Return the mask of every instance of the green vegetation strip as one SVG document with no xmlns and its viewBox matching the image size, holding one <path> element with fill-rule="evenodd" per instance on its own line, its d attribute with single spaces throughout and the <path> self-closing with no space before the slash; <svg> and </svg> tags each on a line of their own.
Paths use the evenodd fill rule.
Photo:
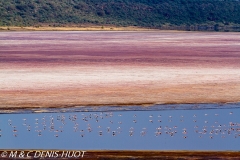
<svg viewBox="0 0 240 160">
<path fill-rule="evenodd" d="M 240 0 L 110 0 L 50 0 L 2 0 L 0 3 L 0 26 L 32 26 L 36 27 L 49 26 L 57 27 L 70 26 L 74 25 L 79 27 L 84 24 L 98 25 L 103 27 L 108 25 L 115 26 L 135 26 L 165 29 L 197 30 L 216 30 L 214 31 L 222 30 L 226 31 L 230 30 L 239 29 L 240 19 Z"/>
</svg>

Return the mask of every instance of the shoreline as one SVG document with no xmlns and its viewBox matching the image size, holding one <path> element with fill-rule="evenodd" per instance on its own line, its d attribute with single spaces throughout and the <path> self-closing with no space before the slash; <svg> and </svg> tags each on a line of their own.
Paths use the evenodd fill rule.
<svg viewBox="0 0 240 160">
<path fill-rule="evenodd" d="M 35 113 L 58 113 L 79 112 L 102 112 L 109 111 L 107 112 L 138 111 L 152 111 L 173 110 L 198 110 L 219 109 L 226 109 L 233 108 L 231 109 L 239 108 L 240 104 L 240 102 L 229 102 L 227 103 L 190 103 L 168 104 L 161 104 L 143 105 L 139 104 L 139 105 L 92 105 L 67 106 L 51 107 L 21 107 L 17 106 L 15 107 L 0 107 L 0 114 L 9 114 L 16 113 L 14 114 Z"/>
<path fill-rule="evenodd" d="M 53 27 L 49 26 L 35 27 L 25 27 L 11 26 L 5 27 L 7 26 L 0 26 L 0 32 L 3 31 L 164 31 L 166 30 L 154 29 L 146 28 L 130 26 L 126 27 L 108 26 L 98 26 L 74 27 Z"/>
<path fill-rule="evenodd" d="M 27 26 L 23 27 L 19 26 L 0 26 L 0 32 L 4 32 L 23 31 L 149 31 L 168 32 L 212 32 L 216 33 L 218 32 L 223 33 L 221 32 L 231 33 L 235 33 L 240 32 L 240 30 L 238 29 L 231 29 L 231 28 L 224 30 L 214 30 L 208 29 L 204 30 L 190 29 L 190 30 L 179 27 L 167 28 L 169 27 L 157 28 L 152 28 L 136 26 L 115 26 L 101 25 L 97 26 L 92 25 L 94 26 Z"/>
<path fill-rule="evenodd" d="M 0 154 L 4 152 L 7 155 L 12 155 L 11 154 L 11 152 L 17 152 L 16 155 L 21 152 L 24 155 L 28 155 L 28 159 L 32 159 L 36 158 L 37 155 L 36 152 L 40 158 L 39 152 L 51 152 L 55 153 L 55 151 L 58 155 L 62 155 L 65 151 L 74 152 L 84 152 L 84 156 L 79 159 L 101 159 L 105 158 L 106 159 L 113 159 L 122 160 L 135 158 L 140 159 L 161 159 L 165 160 L 170 159 L 177 159 L 179 158 L 184 160 L 187 159 L 210 159 L 214 158 L 221 159 L 239 159 L 240 155 L 240 151 L 189 151 L 181 150 L 177 151 L 173 150 L 165 151 L 159 150 L 161 151 L 153 150 L 100 150 L 88 150 L 84 151 L 74 150 L 42 150 L 36 149 L 38 150 L 31 149 L 27 150 L 25 149 L 21 150 L 11 149 L 2 149 L 4 150 L 0 150 Z M 23 159 L 20 157 L 16 157 L 13 159 Z M 2 157 L 2 159 L 8 159 L 8 157 L 6 156 L 7 157 Z M 51 155 L 50 157 L 45 157 L 43 158 L 50 159 L 51 159 Z M 58 156 L 58 159 L 66 159 L 65 157 L 59 158 Z M 75 157 L 71 158 L 71 157 L 67 159 L 76 159 Z"/>
</svg>

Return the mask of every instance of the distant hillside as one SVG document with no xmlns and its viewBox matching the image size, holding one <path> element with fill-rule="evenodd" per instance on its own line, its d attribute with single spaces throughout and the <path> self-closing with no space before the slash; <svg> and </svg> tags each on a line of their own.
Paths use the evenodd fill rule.
<svg viewBox="0 0 240 160">
<path fill-rule="evenodd" d="M 86 24 L 106 25 L 129 26 L 136 26 L 156 28 L 176 26 L 198 26 L 196 25 L 206 26 L 210 25 L 215 27 L 224 26 L 231 26 L 240 24 L 240 0 L 0 0 L 0 26 L 32 26 L 44 24 L 60 26 L 63 25 Z"/>
</svg>

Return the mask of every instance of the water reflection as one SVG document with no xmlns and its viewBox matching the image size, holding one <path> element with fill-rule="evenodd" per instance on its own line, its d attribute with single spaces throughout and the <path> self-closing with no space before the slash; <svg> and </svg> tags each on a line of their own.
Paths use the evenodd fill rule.
<svg viewBox="0 0 240 160">
<path fill-rule="evenodd" d="M 196 110 L 174 110 L 152 111 L 125 111 L 103 112 L 87 112 L 65 113 L 45 113 L 23 114 L 2 114 L 0 118 L 0 148 L 5 149 L 113 149 L 131 149 L 136 150 L 140 149 L 167 150 L 240 150 L 240 109 L 235 108 L 229 109 L 218 109 Z"/>
</svg>

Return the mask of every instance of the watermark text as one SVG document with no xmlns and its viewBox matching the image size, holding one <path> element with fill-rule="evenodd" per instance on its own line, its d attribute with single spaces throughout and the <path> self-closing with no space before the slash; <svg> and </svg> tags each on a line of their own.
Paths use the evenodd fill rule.
<svg viewBox="0 0 240 160">
<path fill-rule="evenodd" d="M 58 151 L 54 150 L 44 151 L 33 150 L 29 151 L 23 150 L 25 151 L 19 151 L 14 150 L 10 151 L 0 151 L 0 158 L 24 158 L 22 159 L 27 158 L 83 158 L 86 151 Z"/>
</svg>

